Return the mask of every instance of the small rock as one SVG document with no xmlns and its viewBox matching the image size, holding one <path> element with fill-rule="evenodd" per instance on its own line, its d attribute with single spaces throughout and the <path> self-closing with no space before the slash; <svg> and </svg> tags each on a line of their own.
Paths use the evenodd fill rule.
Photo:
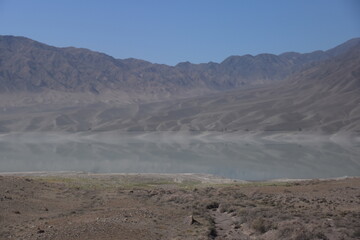
<svg viewBox="0 0 360 240">
<path fill-rule="evenodd" d="M 217 209 L 219 207 L 219 203 L 215 202 L 213 202 L 209 204 L 205 207 L 208 209 Z"/>
<path fill-rule="evenodd" d="M 196 220 L 193 218 L 193 215 L 189 215 L 191 216 L 186 217 L 185 222 L 187 225 L 200 225 L 200 223 Z"/>
</svg>

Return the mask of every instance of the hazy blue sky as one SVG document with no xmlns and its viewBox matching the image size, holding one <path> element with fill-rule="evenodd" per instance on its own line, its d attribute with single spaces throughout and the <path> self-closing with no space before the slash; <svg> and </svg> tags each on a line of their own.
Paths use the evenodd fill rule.
<svg viewBox="0 0 360 240">
<path fill-rule="evenodd" d="M 220 62 L 230 55 L 256 54 L 265 52 L 277 54 L 288 51 L 308 52 L 319 49 L 325 50 L 352 38 L 360 36 L 360 0 L 215 0 L 120 0 L 116 1 L 106 0 L 101 1 L 83 0 L 0 0 L 0 35 L 10 35 L 25 36 L 41 42 L 60 47 L 65 46 L 83 47 L 106 53 L 117 58 L 123 58 L 134 57 L 158 63 L 173 64 L 183 61 L 189 61 L 194 63 L 214 61 Z"/>
</svg>

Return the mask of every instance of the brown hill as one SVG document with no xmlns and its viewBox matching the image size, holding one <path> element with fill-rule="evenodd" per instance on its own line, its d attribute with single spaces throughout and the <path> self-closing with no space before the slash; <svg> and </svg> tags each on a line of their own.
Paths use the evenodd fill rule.
<svg viewBox="0 0 360 240">
<path fill-rule="evenodd" d="M 58 48 L 46 45 L 23 37 L 0 36 L 0 92 L 5 93 L 60 91 L 71 93 L 78 92 L 82 93 L 101 94 L 108 92 L 117 92 L 116 96 L 126 93 L 131 98 L 138 99 L 142 93 L 152 99 L 166 98 L 170 96 L 178 96 L 197 95 L 203 92 L 234 89 L 246 85 L 256 85 L 276 80 L 282 80 L 307 65 L 343 53 L 360 40 L 354 39 L 326 52 L 320 51 L 306 54 L 292 53 L 285 53 L 280 55 L 262 54 L 255 56 L 248 55 L 242 56 L 232 56 L 226 59 L 221 63 L 194 64 L 188 63 L 180 63 L 174 67 L 161 64 L 154 64 L 142 60 L 132 59 L 115 59 L 107 55 L 89 50 L 70 47 L 66 48 Z"/>
<path fill-rule="evenodd" d="M 151 131 L 166 130 L 177 131 L 181 130 L 194 131 L 304 131 L 332 133 L 343 131 L 360 131 L 360 43 L 347 52 L 325 61 L 313 65 L 291 76 L 285 81 L 260 87 L 213 93 L 205 96 L 150 103 L 137 103 L 123 104 L 107 102 L 99 102 L 95 104 L 45 105 L 38 105 L 26 108 L 16 107 L 4 108 L 0 118 L 0 130 L 4 132 L 15 131 L 110 131 L 114 130 L 131 131 Z M 194 65 L 187 64 L 191 69 Z"/>
</svg>

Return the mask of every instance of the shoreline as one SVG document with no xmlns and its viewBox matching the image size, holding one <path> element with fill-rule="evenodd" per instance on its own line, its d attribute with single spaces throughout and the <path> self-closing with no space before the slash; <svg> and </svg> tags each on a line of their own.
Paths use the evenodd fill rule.
<svg viewBox="0 0 360 240">
<path fill-rule="evenodd" d="M 0 176 L 9 176 L 32 177 L 94 177 L 94 178 L 98 177 L 102 178 L 111 177 L 120 177 L 124 178 L 129 177 L 135 177 L 147 179 L 163 179 L 172 180 L 176 183 L 180 183 L 188 181 L 198 181 L 202 183 L 211 184 L 219 184 L 234 183 L 238 184 L 255 183 L 279 183 L 313 181 L 328 181 L 335 180 L 356 179 L 360 179 L 360 175 L 358 176 L 346 176 L 327 178 L 298 178 L 294 179 L 290 178 L 283 178 L 263 180 L 251 180 L 233 179 L 215 175 L 210 174 L 194 173 L 97 173 L 78 171 L 30 171 L 28 172 L 0 172 Z"/>
</svg>

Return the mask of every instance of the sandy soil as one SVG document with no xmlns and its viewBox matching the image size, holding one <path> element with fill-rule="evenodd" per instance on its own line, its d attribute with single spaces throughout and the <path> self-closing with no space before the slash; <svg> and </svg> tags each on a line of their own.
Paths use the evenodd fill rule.
<svg viewBox="0 0 360 240">
<path fill-rule="evenodd" d="M 198 175 L 149 175 L 123 174 L 99 175 L 77 174 L 3 174 L 0 178 L 0 239 L 172 239 L 332 239 L 360 239 L 360 178 L 351 178 L 336 180 L 315 180 L 288 182 L 241 183 Z"/>
</svg>

